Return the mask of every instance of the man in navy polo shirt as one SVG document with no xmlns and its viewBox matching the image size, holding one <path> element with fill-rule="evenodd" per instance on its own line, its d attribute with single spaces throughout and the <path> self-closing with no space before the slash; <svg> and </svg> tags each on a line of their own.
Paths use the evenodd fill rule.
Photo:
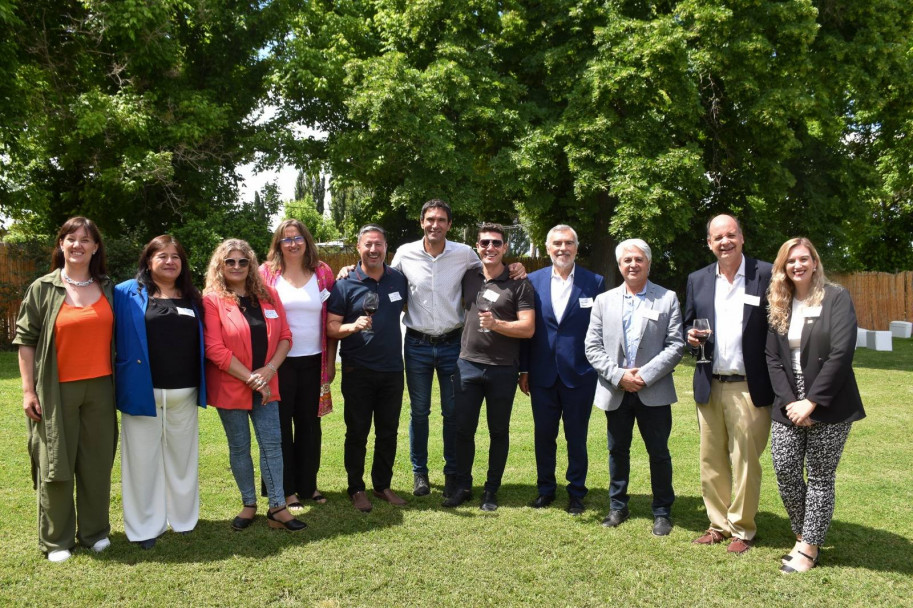
<svg viewBox="0 0 913 608">
<path fill-rule="evenodd" d="M 404 385 L 400 317 L 408 292 L 408 284 L 403 274 L 384 263 L 387 248 L 385 231 L 379 226 L 370 224 L 360 228 L 357 247 L 361 260 L 344 281 L 337 281 L 328 301 L 327 336 L 339 340 L 342 366 L 341 387 L 345 403 L 344 416 L 346 427 L 344 462 L 348 477 L 348 494 L 358 511 L 368 512 L 372 509 L 363 479 L 367 440 L 373 416 L 375 431 L 374 457 L 371 474 L 374 496 L 395 505 L 403 505 L 407 502 L 390 490 Z M 377 310 L 372 316 L 365 314 L 364 302 L 367 292 L 376 292 L 380 298 Z"/>
</svg>

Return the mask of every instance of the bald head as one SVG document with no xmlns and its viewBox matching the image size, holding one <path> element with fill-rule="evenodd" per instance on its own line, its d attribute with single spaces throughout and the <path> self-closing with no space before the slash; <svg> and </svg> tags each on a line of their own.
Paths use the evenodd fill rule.
<svg viewBox="0 0 913 608">
<path fill-rule="evenodd" d="M 707 244 L 721 265 L 740 264 L 741 262 L 744 240 L 739 222 L 732 215 L 717 215 L 708 223 L 707 232 Z"/>
</svg>

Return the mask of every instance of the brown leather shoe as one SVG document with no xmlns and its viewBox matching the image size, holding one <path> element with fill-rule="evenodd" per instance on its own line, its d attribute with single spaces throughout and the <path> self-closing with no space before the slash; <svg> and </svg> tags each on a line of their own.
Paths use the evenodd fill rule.
<svg viewBox="0 0 913 608">
<path fill-rule="evenodd" d="M 708 529 L 703 535 L 693 540 L 691 544 L 708 545 L 712 545 L 722 543 L 726 537 L 720 532 L 713 529 Z"/>
<path fill-rule="evenodd" d="M 727 552 L 739 555 L 743 554 L 751 549 L 754 543 L 753 540 L 742 539 L 735 537 L 730 543 L 727 548 Z"/>
<path fill-rule="evenodd" d="M 391 489 L 387 488 L 382 491 L 374 490 L 373 492 L 374 496 L 391 504 L 397 506 L 403 506 L 407 504 L 407 501 L 395 494 Z"/>
<path fill-rule="evenodd" d="M 365 491 L 358 491 L 349 497 L 355 507 L 355 508 L 362 512 L 366 513 L 372 510 L 373 506 L 367 497 Z"/>
</svg>

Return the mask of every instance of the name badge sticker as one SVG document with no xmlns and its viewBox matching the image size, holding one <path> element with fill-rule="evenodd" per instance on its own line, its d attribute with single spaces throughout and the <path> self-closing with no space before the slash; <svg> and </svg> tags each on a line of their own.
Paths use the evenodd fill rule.
<svg viewBox="0 0 913 608">
<path fill-rule="evenodd" d="M 805 307 L 802 313 L 804 317 L 809 318 L 816 318 L 821 316 L 822 306 L 811 306 L 809 307 Z"/>
<path fill-rule="evenodd" d="M 393 292 L 389 293 L 389 298 L 390 302 L 396 302 L 402 300 L 402 298 L 399 292 Z"/>
<path fill-rule="evenodd" d="M 276 310 L 272 309 L 265 309 L 264 307 L 264 317 L 268 319 L 275 319 L 279 318 L 278 312 Z"/>
<path fill-rule="evenodd" d="M 330 293 L 325 287 L 320 293 L 320 298 L 321 302 L 324 302 L 328 300 L 331 294 Z"/>
<path fill-rule="evenodd" d="M 483 295 L 483 298 L 493 303 L 498 301 L 500 294 L 495 291 L 487 288 Z"/>
<path fill-rule="evenodd" d="M 744 304 L 756 307 L 760 306 L 760 296 L 755 295 L 751 295 L 746 293 L 744 296 Z"/>
<path fill-rule="evenodd" d="M 587 297 L 583 297 L 579 298 L 579 308 L 592 308 L 593 304 L 593 298 Z"/>
<path fill-rule="evenodd" d="M 179 307 L 175 307 L 179 315 L 187 316 L 192 317 L 196 317 L 194 310 L 189 308 Z"/>
<path fill-rule="evenodd" d="M 642 316 L 647 319 L 654 321 L 657 321 L 659 318 L 659 311 L 651 309 L 644 309 L 642 312 Z"/>
</svg>

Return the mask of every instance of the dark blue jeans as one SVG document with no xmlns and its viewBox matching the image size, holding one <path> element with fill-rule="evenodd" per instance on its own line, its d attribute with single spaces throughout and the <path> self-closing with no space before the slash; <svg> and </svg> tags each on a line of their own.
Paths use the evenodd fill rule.
<svg viewBox="0 0 913 608">
<path fill-rule="evenodd" d="M 649 456 L 652 492 L 653 496 L 652 509 L 654 517 L 662 516 L 669 517 L 675 497 L 672 484 L 672 466 L 668 443 L 672 425 L 671 405 L 647 406 L 642 404 L 636 393 L 626 393 L 618 409 L 606 413 L 608 436 L 611 510 L 621 510 L 626 508 L 629 500 L 628 489 L 630 470 L 630 450 L 635 420 Z"/>
<path fill-rule="evenodd" d="M 587 494 L 586 480 L 588 468 L 587 437 L 595 390 L 595 382 L 576 388 L 568 388 L 560 379 L 556 379 L 555 385 L 546 388 L 530 385 L 530 394 L 535 428 L 534 437 L 538 491 L 540 495 L 554 494 L 556 490 L 556 479 L 555 474 L 557 445 L 556 441 L 559 431 L 559 423 L 563 419 L 568 458 L 568 467 L 566 473 L 568 495 L 582 498 Z"/>
<path fill-rule="evenodd" d="M 495 492 L 499 489 L 506 464 L 509 448 L 509 428 L 511 412 L 518 379 L 518 368 L 512 365 L 504 366 L 486 365 L 459 359 L 454 379 L 455 408 L 457 429 L 456 436 L 457 489 L 470 489 L 472 485 L 472 471 L 475 454 L 475 433 L 477 429 L 483 400 L 486 405 L 487 422 L 490 438 L 487 479 L 485 486 L 486 491 Z"/>
<path fill-rule="evenodd" d="M 460 340 L 458 336 L 450 340 L 433 344 L 417 338 L 407 335 L 404 344 L 404 354 L 406 379 L 411 405 L 410 432 L 410 459 L 414 473 L 427 474 L 429 426 L 429 418 L 431 407 L 431 392 L 434 375 L 436 371 L 441 395 L 440 401 L 443 424 L 443 440 L 444 474 L 456 474 L 454 400 L 453 377 L 460 351 Z"/>
</svg>

